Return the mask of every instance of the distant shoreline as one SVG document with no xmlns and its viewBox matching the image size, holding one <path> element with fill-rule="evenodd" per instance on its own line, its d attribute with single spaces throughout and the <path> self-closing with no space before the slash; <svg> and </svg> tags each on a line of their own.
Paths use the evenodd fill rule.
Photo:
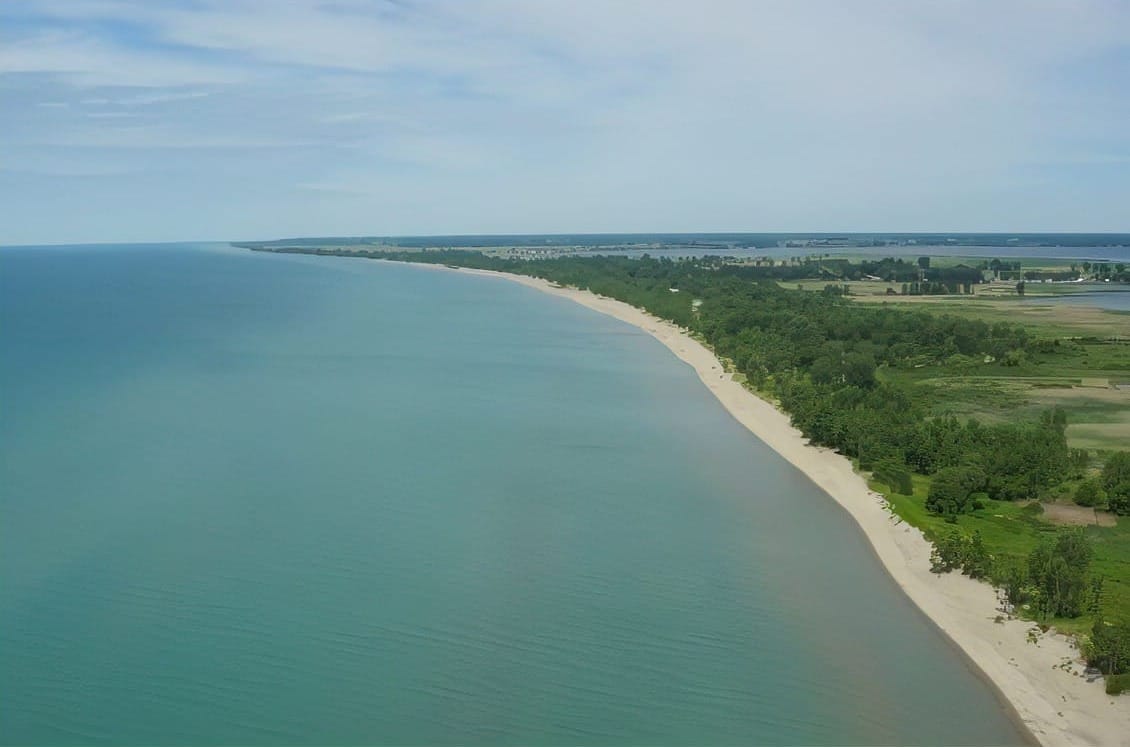
<svg viewBox="0 0 1130 747">
<path fill-rule="evenodd" d="M 695 254 L 718 256 L 770 257 L 783 258 L 799 255 L 826 254 L 831 257 L 856 257 L 860 256 L 913 258 L 924 255 L 948 258 L 1026 260 L 1059 262 L 1088 261 L 1103 263 L 1130 262 L 1130 234 L 1060 235 L 1065 237 L 1101 236 L 1106 240 L 1077 243 L 949 243 L 944 237 L 915 234 L 900 235 L 920 237 L 913 243 L 901 242 L 791 243 L 783 239 L 817 234 L 591 234 L 583 235 L 507 236 L 362 237 L 231 242 L 233 247 L 266 252 L 316 254 L 330 256 L 370 256 L 374 253 L 430 251 L 439 249 L 477 251 L 488 251 L 502 247 L 512 247 L 547 255 L 634 254 L 646 252 L 656 257 Z M 742 237 L 759 237 L 758 241 L 741 241 Z M 765 237 L 778 237 L 781 241 L 765 241 Z"/>
<path fill-rule="evenodd" d="M 701 381 L 736 420 L 807 476 L 853 517 L 891 578 L 966 657 L 974 669 L 991 684 L 1020 727 L 1035 742 L 1045 745 L 1108 745 L 1125 743 L 1130 730 L 1130 707 L 1105 693 L 1101 682 L 1090 683 L 1070 672 L 1082 673 L 1077 652 L 1063 635 L 1041 634 L 1037 643 L 1028 642 L 1033 623 L 1015 619 L 996 622 L 997 599 L 993 587 L 957 574 L 935 575 L 930 570 L 931 545 L 920 532 L 895 517 L 882 497 L 872 491 L 847 458 L 827 449 L 811 446 L 783 412 L 733 379 L 712 351 L 679 328 L 626 303 L 573 288 L 560 287 L 542 279 L 499 272 L 430 264 L 400 263 L 505 280 L 566 299 L 635 326 L 651 335 L 696 371 Z"/>
</svg>

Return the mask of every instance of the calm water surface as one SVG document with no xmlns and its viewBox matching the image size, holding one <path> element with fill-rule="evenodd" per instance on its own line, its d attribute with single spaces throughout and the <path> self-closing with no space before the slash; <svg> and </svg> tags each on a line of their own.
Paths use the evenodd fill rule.
<svg viewBox="0 0 1130 747">
<path fill-rule="evenodd" d="M 508 282 L 363 261 L 261 255 L 207 245 L 0 250 L 0 594 L 0 741 L 6 744 L 989 744 L 1021 741 L 997 699 L 887 579 L 854 525 L 826 496 L 733 421 L 684 366 L 649 336 L 614 320 Z"/>
<path fill-rule="evenodd" d="M 1117 311 L 1130 311 L 1130 287 L 1119 284 L 1111 287 L 1063 294 L 1055 296 L 1038 296 L 1026 297 L 1023 302 L 1032 305 L 1051 305 L 1088 306 Z"/>
</svg>

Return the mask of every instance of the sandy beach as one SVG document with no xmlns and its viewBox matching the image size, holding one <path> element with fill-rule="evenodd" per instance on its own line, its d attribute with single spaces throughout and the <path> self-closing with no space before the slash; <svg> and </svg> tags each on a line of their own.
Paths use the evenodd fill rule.
<svg viewBox="0 0 1130 747">
<path fill-rule="evenodd" d="M 853 517 L 891 577 L 994 686 L 1030 733 L 1042 745 L 1130 745 L 1130 698 L 1106 696 L 1101 680 L 1089 683 L 1082 677 L 1084 665 L 1072 643 L 1062 635 L 1040 634 L 1034 642 L 1029 639 L 1034 624 L 1016 619 L 999 621 L 997 593 L 991 586 L 954 573 L 940 576 L 930 572 L 931 545 L 920 532 L 894 517 L 883 498 L 870 490 L 848 459 L 829 450 L 811 446 L 784 414 L 731 378 L 713 352 L 674 325 L 627 304 L 584 291 L 556 286 L 538 278 L 459 268 L 461 272 L 509 280 L 566 299 L 634 325 L 652 335 L 697 372 L 703 383 L 739 422 L 804 473 Z"/>
</svg>

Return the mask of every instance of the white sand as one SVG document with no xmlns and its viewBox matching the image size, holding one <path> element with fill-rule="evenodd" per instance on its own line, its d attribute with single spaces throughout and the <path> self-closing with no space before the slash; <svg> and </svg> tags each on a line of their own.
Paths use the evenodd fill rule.
<svg viewBox="0 0 1130 747">
<path fill-rule="evenodd" d="M 578 290 L 558 287 L 537 278 L 465 269 L 460 272 L 503 278 L 570 300 L 643 329 L 694 368 L 705 385 L 739 422 L 809 477 L 855 518 L 890 575 L 914 602 L 959 647 L 1003 695 L 1032 734 L 1042 745 L 1130 745 L 1130 698 L 1106 696 L 1101 680 L 1088 684 L 1081 675 L 1084 666 L 1072 644 L 1064 636 L 1044 634 L 1034 644 L 1027 639 L 1033 624 L 1015 619 L 996 623 L 998 601 L 994 588 L 955 573 L 939 576 L 929 572 L 931 547 L 922 534 L 893 516 L 882 498 L 870 490 L 848 459 L 827 449 L 811 446 L 783 413 L 733 380 L 710 350 L 673 325 L 625 303 Z"/>
</svg>

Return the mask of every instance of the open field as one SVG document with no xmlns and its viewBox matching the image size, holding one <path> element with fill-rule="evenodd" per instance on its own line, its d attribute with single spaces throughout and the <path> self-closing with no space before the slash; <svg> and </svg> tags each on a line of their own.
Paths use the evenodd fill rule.
<svg viewBox="0 0 1130 747">
<path fill-rule="evenodd" d="M 914 370 L 884 370 L 884 379 L 912 382 L 930 393 L 922 400 L 930 403 L 932 416 L 975 417 L 986 422 L 1005 422 L 1025 419 L 1034 421 L 1049 408 L 1060 407 L 1066 412 L 1068 420 L 1067 438 L 1069 446 L 1094 450 L 1123 448 L 1130 440 L 1130 388 L 1119 388 L 1114 385 L 1130 379 L 1130 345 L 1079 344 L 1082 352 L 1069 361 L 1027 365 L 1020 370 L 991 365 L 978 366 L 975 374 L 956 371 L 939 375 L 938 368 Z M 1090 368 L 1087 348 L 1105 347 L 1104 353 L 1117 353 L 1107 359 L 1094 358 L 1098 366 Z"/>
<path fill-rule="evenodd" d="M 965 361 L 965 365 L 884 370 L 883 376 L 928 388 L 932 414 L 976 417 L 991 422 L 1036 418 L 1050 407 L 1060 406 L 1068 413 L 1068 442 L 1075 448 L 1099 449 L 1122 448 L 1130 441 L 1130 381 L 1130 315 L 1083 306 L 1036 305 L 1005 299 L 982 301 L 972 298 L 918 296 L 914 306 L 917 310 L 972 318 L 988 323 L 1008 322 L 1024 324 L 1035 337 L 1055 341 L 1049 352 L 1031 354 L 1019 365 L 1009 367 Z"/>
<path fill-rule="evenodd" d="M 1081 306 L 1033 305 L 1006 298 L 941 297 L 913 297 L 916 309 L 936 313 L 948 313 L 992 323 L 1009 322 L 1024 324 L 1034 336 L 1058 341 L 1047 353 L 1034 353 L 1019 366 L 1007 367 L 992 363 L 957 368 L 932 366 L 919 369 L 884 369 L 881 376 L 927 389 L 921 401 L 929 402 L 932 416 L 952 415 L 999 423 L 1037 419 L 1052 406 L 1066 411 L 1068 446 L 1089 450 L 1098 459 L 1105 450 L 1124 449 L 1130 442 L 1130 369 L 1130 315 Z M 999 554 L 1021 560 L 1061 525 L 1082 525 L 1094 544 L 1093 574 L 1104 578 L 1104 609 L 1120 617 L 1130 616 L 1130 522 L 1102 511 L 1077 507 L 1069 500 L 1076 484 L 1066 483 L 1054 500 L 1026 504 L 988 501 L 985 509 L 957 517 L 954 524 L 924 508 L 931 478 L 914 475 L 914 496 L 896 495 L 877 484 L 899 516 L 936 538 L 956 529 L 968 535 L 980 530 L 986 544 Z M 1084 618 L 1048 620 L 1062 631 L 1085 632 L 1089 623 Z M 1107 339 L 1119 335 L 1124 341 Z"/>
<path fill-rule="evenodd" d="M 883 281 L 848 281 L 831 283 L 823 278 L 782 282 L 777 283 L 783 288 L 819 292 L 830 284 L 846 287 L 850 298 L 858 303 L 904 305 L 983 321 L 987 323 L 1008 322 L 1040 327 L 1045 335 L 1065 337 L 1090 336 L 1102 338 L 1117 337 L 1130 338 L 1130 314 L 1123 312 L 1083 305 L 1056 304 L 1053 299 L 1109 288 L 1106 284 L 1028 283 L 1024 298 L 1017 295 L 1014 283 L 989 283 L 973 286 L 975 292 L 970 295 L 901 295 L 902 284 Z M 1040 298 L 1048 298 L 1047 304 L 1038 303 Z"/>
<path fill-rule="evenodd" d="M 1041 257 L 1018 257 L 1005 254 L 997 258 L 1007 263 L 1020 262 L 1025 271 L 1032 270 L 1038 271 L 1045 270 L 1058 271 L 1069 270 L 1073 265 L 1080 269 L 1086 260 L 1077 258 Z M 967 255 L 958 255 L 934 254 L 929 251 L 934 247 L 921 247 L 921 256 L 929 255 L 931 267 L 939 268 L 963 265 L 970 267 L 976 267 L 984 265 L 993 259 L 992 251 L 987 248 L 983 253 Z M 830 259 L 849 260 L 856 263 L 868 260 L 875 260 L 895 256 L 888 247 L 875 247 L 871 251 L 845 252 L 823 255 Z M 903 247 L 896 255 L 910 261 L 915 261 L 915 252 L 906 250 L 910 247 Z"/>
<path fill-rule="evenodd" d="M 1043 518 L 1052 523 L 1067 526 L 1099 526 L 1112 527 L 1117 525 L 1117 517 L 1107 511 L 1089 507 L 1080 506 L 1068 503 L 1052 502 L 1043 504 Z"/>
<path fill-rule="evenodd" d="M 957 517 L 954 524 L 924 508 L 931 478 L 914 475 L 914 495 L 907 496 L 890 493 L 884 484 L 872 481 L 872 488 L 886 495 L 894 512 L 905 521 L 921 529 L 933 540 L 956 530 L 968 535 L 979 530 L 987 547 L 992 547 L 998 556 L 1007 556 L 1021 563 L 1041 541 L 1052 538 L 1066 515 L 1077 513 L 1074 506 L 1045 505 L 1038 502 L 1014 503 L 988 500 L 984 509 Z M 1104 598 L 1109 617 L 1120 619 L 1130 611 L 1130 521 L 1119 521 L 1105 512 L 1099 512 L 1095 522 L 1085 525 L 1084 531 L 1093 542 L 1094 554 L 1091 572 L 1104 578 Z M 1090 621 L 1086 618 L 1057 619 L 1046 621 L 1062 631 L 1085 633 Z"/>
<path fill-rule="evenodd" d="M 991 324 L 999 322 L 1017 323 L 1030 327 L 1038 327 L 1038 335 L 1050 337 L 1086 337 L 1130 339 L 1130 314 L 1082 305 L 1046 304 L 1033 303 L 1030 299 L 1022 301 L 1017 297 L 988 297 L 976 296 L 915 296 L 853 297 L 857 302 L 904 304 L 918 309 L 975 319 Z"/>
<path fill-rule="evenodd" d="M 1110 448 L 1119 445 L 1130 444 L 1130 389 L 1098 388 L 1084 384 L 1069 389 L 1047 388 L 1036 388 L 1026 393 L 1029 400 L 1037 410 L 1058 405 L 1068 412 L 1069 424 L 1067 430 L 1068 443 L 1073 447 L 1091 449 Z"/>
<path fill-rule="evenodd" d="M 887 381 L 899 381 L 924 390 L 918 400 L 930 403 L 930 415 L 972 417 L 991 424 L 1037 419 L 1052 406 L 1066 411 L 1068 446 L 1089 450 L 1098 462 L 1104 450 L 1123 449 L 1130 443 L 1130 333 L 1130 314 L 1087 306 L 1055 303 L 1053 298 L 1095 289 L 1097 284 L 1029 283 L 1023 298 L 1016 294 L 1015 284 L 1002 282 L 975 286 L 974 295 L 901 296 L 901 284 L 878 281 L 843 281 L 853 302 L 872 305 L 885 304 L 936 314 L 948 314 L 989 323 L 1023 324 L 1033 337 L 1054 341 L 1054 348 L 1029 355 L 1021 364 L 1009 367 L 969 359 L 957 365 L 882 369 L 879 375 Z M 1077 506 L 1070 500 L 1078 481 L 1070 481 L 1043 502 L 1012 503 L 989 500 L 983 509 L 956 517 L 953 523 L 925 508 L 931 478 L 915 474 L 913 496 L 894 495 L 885 485 L 872 481 L 872 487 L 887 496 L 896 515 L 936 539 L 956 530 L 968 536 L 977 530 L 995 554 L 1023 563 L 1031 551 L 1065 525 L 1082 526 L 1094 544 L 1093 574 L 1104 578 L 1104 605 L 1109 617 L 1130 617 L 1130 522 L 1107 512 Z M 1047 620 L 1061 631 L 1088 633 L 1089 618 Z M 829 280 L 780 281 L 780 287 L 822 292 Z M 1041 260 L 1041 269 L 1065 269 L 1073 262 Z"/>
</svg>

